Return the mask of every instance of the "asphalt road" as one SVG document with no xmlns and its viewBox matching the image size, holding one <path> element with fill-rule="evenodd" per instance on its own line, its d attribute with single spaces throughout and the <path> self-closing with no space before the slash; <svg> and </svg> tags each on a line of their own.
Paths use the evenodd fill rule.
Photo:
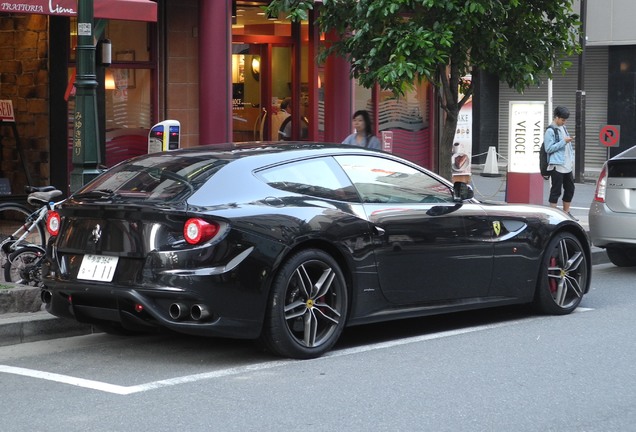
<svg viewBox="0 0 636 432">
<path fill-rule="evenodd" d="M 306 361 L 273 358 L 257 350 L 250 342 L 177 336 L 170 334 L 135 337 L 119 337 L 97 334 L 0 347 L 0 381 L 4 397 L 0 409 L 1 429 L 9 431 L 172 431 L 176 430 L 261 431 L 309 430 L 316 431 L 537 431 L 582 432 L 635 431 L 636 417 L 636 345 L 634 341 L 636 294 L 633 285 L 636 270 L 605 264 L 595 266 L 591 292 L 586 296 L 577 312 L 566 316 L 539 316 L 519 307 L 408 320 L 347 329 L 335 349 L 322 358 Z"/>
</svg>

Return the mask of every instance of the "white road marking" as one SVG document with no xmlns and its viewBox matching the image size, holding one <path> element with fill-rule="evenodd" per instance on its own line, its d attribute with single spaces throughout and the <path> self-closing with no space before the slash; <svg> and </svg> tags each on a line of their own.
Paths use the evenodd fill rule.
<svg viewBox="0 0 636 432">
<path fill-rule="evenodd" d="M 494 324 L 491 324 L 456 330 L 440 332 L 432 334 L 411 337 L 352 348 L 332 351 L 317 359 L 311 360 L 283 360 L 260 363 L 232 368 L 156 381 L 133 386 L 123 386 L 42 371 L 5 365 L 0 365 L 0 373 L 4 373 L 51 381 L 103 392 L 121 395 L 128 395 L 183 384 L 271 369 L 305 361 L 317 361 L 351 355 L 426 341 L 450 337 L 481 331 L 505 327 L 528 321 L 528 319 L 521 319 Z M 578 307 L 574 313 L 586 312 L 594 309 Z"/>
</svg>

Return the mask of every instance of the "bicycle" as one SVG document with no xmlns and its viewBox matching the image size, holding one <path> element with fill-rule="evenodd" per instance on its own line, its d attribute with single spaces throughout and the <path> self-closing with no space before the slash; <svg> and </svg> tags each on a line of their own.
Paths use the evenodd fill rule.
<svg viewBox="0 0 636 432">
<path fill-rule="evenodd" d="M 53 209 L 56 203 L 52 202 L 52 198 L 59 197 L 63 193 L 52 186 L 37 187 L 27 186 L 25 189 L 28 194 L 26 202 L 37 210 L 33 210 L 19 203 L 11 202 L 0 204 L 0 262 L 4 270 L 5 281 L 26 285 L 40 286 L 42 282 L 41 273 L 41 264 L 46 252 L 46 232 L 44 224 L 49 210 Z"/>
</svg>

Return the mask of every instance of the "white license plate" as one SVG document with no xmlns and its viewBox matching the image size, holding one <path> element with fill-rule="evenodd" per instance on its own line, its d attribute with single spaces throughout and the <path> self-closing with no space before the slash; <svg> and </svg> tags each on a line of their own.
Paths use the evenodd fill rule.
<svg viewBox="0 0 636 432">
<path fill-rule="evenodd" d="M 108 282 L 112 281 L 118 261 L 118 257 L 113 256 L 92 255 L 88 254 L 83 257 L 77 278 L 84 280 L 90 280 Z"/>
</svg>

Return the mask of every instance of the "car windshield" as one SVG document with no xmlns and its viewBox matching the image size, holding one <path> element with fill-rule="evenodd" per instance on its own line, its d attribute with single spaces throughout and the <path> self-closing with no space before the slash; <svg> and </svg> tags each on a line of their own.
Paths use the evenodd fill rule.
<svg viewBox="0 0 636 432">
<path fill-rule="evenodd" d="M 216 159 L 201 155 L 182 155 L 178 156 L 168 153 L 156 153 L 158 154 L 136 158 L 118 165 L 101 175 L 92 182 L 73 195 L 77 199 L 88 199 L 114 201 L 170 202 L 182 201 L 191 195 L 204 183 L 230 160 Z"/>
</svg>

